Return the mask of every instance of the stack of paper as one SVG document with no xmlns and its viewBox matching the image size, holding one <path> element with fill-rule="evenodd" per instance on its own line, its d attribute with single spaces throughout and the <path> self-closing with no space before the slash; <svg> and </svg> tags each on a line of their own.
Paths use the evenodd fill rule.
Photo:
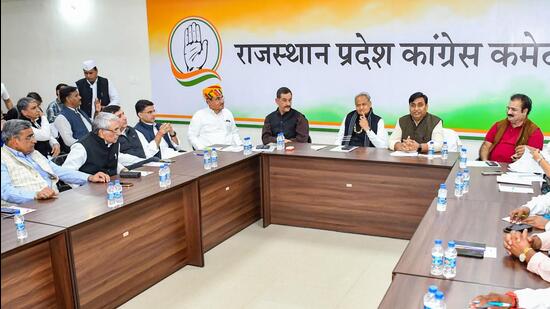
<svg viewBox="0 0 550 309">
<path fill-rule="evenodd" d="M 416 152 L 409 152 L 399 151 L 395 151 L 390 154 L 391 156 L 400 157 L 413 157 L 418 156 L 418 153 Z"/>
<path fill-rule="evenodd" d="M 498 183 L 505 183 L 512 184 L 525 185 L 529 186 L 532 185 L 532 181 L 514 175 L 505 174 L 500 176 L 499 177 L 498 175 L 496 179 Z"/>
<path fill-rule="evenodd" d="M 499 184 L 499 191 L 502 192 L 521 193 L 529 193 L 533 194 L 534 192 L 533 188 L 515 186 L 511 185 L 507 185 Z"/>
<path fill-rule="evenodd" d="M 520 159 L 515 162 L 510 164 L 508 168 L 512 171 L 519 172 L 540 173 L 544 173 L 542 169 L 536 161 L 534 160 L 532 155 L 530 151 L 526 149 L 524 153 Z"/>
</svg>

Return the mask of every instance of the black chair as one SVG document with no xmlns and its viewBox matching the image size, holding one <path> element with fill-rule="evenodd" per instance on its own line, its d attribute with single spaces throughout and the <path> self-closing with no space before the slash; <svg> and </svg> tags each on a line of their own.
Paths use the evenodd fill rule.
<svg viewBox="0 0 550 309">
<path fill-rule="evenodd" d="M 55 157 L 52 157 L 51 160 L 52 162 L 60 166 L 63 164 L 67 157 L 67 154 L 63 154 Z M 59 180 L 57 184 L 57 185 L 59 192 L 63 192 L 72 189 L 72 187 L 64 182 L 60 180 Z"/>
</svg>

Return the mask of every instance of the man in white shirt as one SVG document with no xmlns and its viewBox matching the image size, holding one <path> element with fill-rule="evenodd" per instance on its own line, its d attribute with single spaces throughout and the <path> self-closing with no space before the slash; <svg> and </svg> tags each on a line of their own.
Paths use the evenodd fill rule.
<svg viewBox="0 0 550 309">
<path fill-rule="evenodd" d="M 480 308 L 478 307 L 488 308 L 484 306 L 489 302 L 499 302 L 511 304 L 511 308 L 540 309 L 548 309 L 550 305 L 550 288 L 540 289 L 531 289 L 527 288 L 521 290 L 511 291 L 505 294 L 499 294 L 493 293 L 485 295 L 481 295 L 474 298 L 469 308 Z M 489 307 L 492 308 L 497 308 L 501 306 Z"/>
<path fill-rule="evenodd" d="M 233 115 L 229 110 L 224 108 L 224 99 L 221 86 L 215 85 L 203 89 L 203 95 L 209 107 L 197 111 L 193 116 L 188 131 L 188 138 L 194 149 L 201 150 L 207 147 L 215 144 L 232 145 L 243 145 L 239 135 Z"/>
<path fill-rule="evenodd" d="M 94 60 L 85 60 L 82 65 L 84 77 L 76 82 L 76 85 L 82 98 L 82 111 L 86 113 L 91 118 L 93 118 L 101 111 L 102 107 L 112 104 L 115 105 L 119 105 L 119 100 L 120 100 L 118 92 L 111 81 L 104 77 L 98 76 L 98 69 Z"/>
<path fill-rule="evenodd" d="M 365 92 L 355 95 L 355 110 L 347 114 L 340 127 L 335 144 L 340 145 L 365 147 L 388 148 L 388 136 L 383 119 L 374 113 L 372 109 L 372 104 L 370 95 Z"/>
<path fill-rule="evenodd" d="M 54 124 L 62 140 L 67 147 L 71 146 L 90 131 L 92 127 L 90 118 L 83 112 L 79 108 L 81 104 L 81 98 L 76 87 L 68 86 L 60 89 L 60 100 L 64 103 L 64 107 L 56 118 Z"/>
<path fill-rule="evenodd" d="M 13 108 L 13 103 L 7 90 L 3 82 L 1 84 L 1 97 L 4 102 L 4 104 L 1 108 L 2 114 L 4 114 L 9 110 Z"/>
<path fill-rule="evenodd" d="M 434 149 L 436 152 L 440 151 L 444 140 L 442 120 L 438 117 L 432 114 L 428 113 L 428 97 L 424 94 L 420 92 L 416 92 L 409 97 L 409 106 L 410 114 L 399 118 L 394 130 L 389 139 L 389 149 L 399 151 L 426 153 L 428 152 L 428 141 L 434 141 Z"/>
<path fill-rule="evenodd" d="M 179 154 L 179 152 L 184 152 L 180 144 L 175 131 L 169 123 L 160 124 L 155 122 L 156 119 L 154 103 L 147 100 L 139 100 L 135 106 L 136 113 L 139 118 L 139 122 L 133 127 L 144 136 L 148 144 L 147 148 L 152 149 L 157 149 L 154 155 L 160 159 L 164 159 L 173 157 Z"/>
</svg>

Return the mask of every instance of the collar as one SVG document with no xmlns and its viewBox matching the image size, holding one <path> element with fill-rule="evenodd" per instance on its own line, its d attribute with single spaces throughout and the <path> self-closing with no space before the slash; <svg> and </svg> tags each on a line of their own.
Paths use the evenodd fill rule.
<svg viewBox="0 0 550 309">
<path fill-rule="evenodd" d="M 98 76 L 97 78 L 96 76 L 96 80 L 92 83 L 91 83 L 86 79 L 85 78 L 86 82 L 91 86 L 89 87 L 94 87 L 92 86 L 97 85 Z"/>
<path fill-rule="evenodd" d="M 140 119 L 140 122 L 145 125 L 151 126 L 155 126 L 157 124 L 155 122 L 151 123 L 147 123 L 143 121 Z"/>
<path fill-rule="evenodd" d="M 4 147 L 17 157 L 26 158 L 28 155 L 25 154 L 10 147 L 5 144 Z"/>
<path fill-rule="evenodd" d="M 208 111 L 213 115 L 216 116 L 223 115 L 223 112 L 225 108 L 221 109 L 219 113 L 214 113 L 216 112 L 209 107 L 207 107 Z"/>
</svg>

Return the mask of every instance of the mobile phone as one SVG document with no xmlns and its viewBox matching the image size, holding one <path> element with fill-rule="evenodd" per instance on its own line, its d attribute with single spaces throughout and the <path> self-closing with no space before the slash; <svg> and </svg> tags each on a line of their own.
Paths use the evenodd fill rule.
<svg viewBox="0 0 550 309">
<path fill-rule="evenodd" d="M 484 176 L 497 175 L 501 175 L 504 173 L 501 171 L 485 171 L 481 173 Z"/>
<path fill-rule="evenodd" d="M 488 166 L 495 167 L 496 167 L 500 165 L 496 162 L 494 161 L 486 161 L 486 163 Z"/>
<path fill-rule="evenodd" d="M 165 158 L 167 159 L 162 159 L 158 162 L 167 163 L 173 163 L 176 161 L 173 159 Z"/>
<path fill-rule="evenodd" d="M 258 145 L 257 144 L 256 149 L 260 150 L 261 149 L 268 149 L 271 147 L 268 145 Z"/>
<path fill-rule="evenodd" d="M 132 187 L 134 184 L 133 183 L 125 182 L 120 182 L 120 185 L 123 187 Z"/>
<path fill-rule="evenodd" d="M 342 146 L 341 149 L 344 150 L 350 150 L 354 148 L 354 146 L 346 145 L 348 146 Z"/>
<path fill-rule="evenodd" d="M 506 233 L 510 233 L 512 231 L 523 231 L 525 228 L 529 232 L 533 231 L 532 230 L 532 226 L 528 224 L 515 224 L 515 223 L 508 226 L 502 230 Z"/>
<path fill-rule="evenodd" d="M 9 215 L 13 215 L 15 214 L 17 210 L 13 208 L 5 207 L 1 207 L 1 213 L 7 214 Z"/>
</svg>

